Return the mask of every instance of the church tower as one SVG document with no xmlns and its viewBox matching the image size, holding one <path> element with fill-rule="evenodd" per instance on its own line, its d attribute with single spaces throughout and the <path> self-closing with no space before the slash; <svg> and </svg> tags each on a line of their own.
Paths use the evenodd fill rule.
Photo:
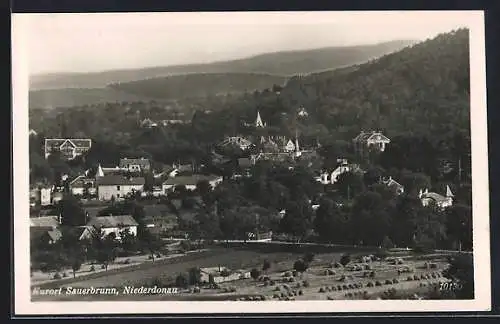
<svg viewBox="0 0 500 324">
<path fill-rule="evenodd" d="M 260 113 L 261 112 L 257 111 L 257 116 L 255 124 L 255 127 L 262 127 L 260 128 L 264 127 L 264 125 L 261 118 Z"/>
</svg>

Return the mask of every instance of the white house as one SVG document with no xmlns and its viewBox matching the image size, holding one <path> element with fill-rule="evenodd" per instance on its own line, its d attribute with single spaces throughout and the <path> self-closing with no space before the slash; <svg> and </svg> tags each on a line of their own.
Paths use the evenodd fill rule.
<svg viewBox="0 0 500 324">
<path fill-rule="evenodd" d="M 428 189 L 425 189 L 425 191 L 420 190 L 419 195 L 419 200 L 420 198 L 423 206 L 428 206 L 433 203 L 435 203 L 439 208 L 444 209 L 453 205 L 453 198 L 454 196 L 449 186 L 447 184 L 446 191 L 446 196 L 443 196 L 434 192 L 428 192 Z"/>
<path fill-rule="evenodd" d="M 260 114 L 259 110 L 258 112 L 257 110 L 257 117 L 255 123 L 255 127 L 260 128 L 266 127 L 265 126 L 265 125 L 262 120 Z"/>
<path fill-rule="evenodd" d="M 392 178 L 390 175 L 389 177 L 381 179 L 381 183 L 386 185 L 391 189 L 398 195 L 400 195 L 404 193 L 404 186 L 399 183 L 393 179 Z"/>
<path fill-rule="evenodd" d="M 60 152 L 62 158 L 67 160 L 71 160 L 81 155 L 90 150 L 92 143 L 92 139 L 71 139 L 68 138 L 64 139 L 45 139 L 45 156 L 46 160 L 53 152 Z"/>
<path fill-rule="evenodd" d="M 288 140 L 288 141 L 285 146 L 284 148 L 286 152 L 290 152 L 288 153 L 295 151 L 295 145 L 292 140 Z"/>
<path fill-rule="evenodd" d="M 351 167 L 346 159 L 337 159 L 337 164 L 336 168 L 332 171 L 329 171 L 321 173 L 319 177 L 316 177 L 316 181 L 317 181 L 325 185 L 329 184 L 333 184 L 337 182 L 340 175 L 344 173 L 350 172 L 352 171 L 352 167 Z"/>
<path fill-rule="evenodd" d="M 250 141 L 243 137 L 239 136 L 229 136 L 231 137 L 226 137 L 219 145 L 224 147 L 227 146 L 233 146 L 231 145 L 238 146 L 241 150 L 245 150 L 249 148 L 253 145 Z"/>
<path fill-rule="evenodd" d="M 69 183 L 70 189 L 73 195 L 79 195 L 83 196 L 87 190 L 88 194 L 95 194 L 96 192 L 95 184 L 95 180 L 82 175 L 83 176 L 79 176 L 74 179 Z"/>
<path fill-rule="evenodd" d="M 353 139 L 353 140 L 358 150 L 362 150 L 368 148 L 374 148 L 382 152 L 386 149 L 386 145 L 390 143 L 390 139 L 385 136 L 379 131 L 374 131 L 368 132 L 360 131 L 362 132 Z"/>
<path fill-rule="evenodd" d="M 42 206 L 46 206 L 51 205 L 52 201 L 52 188 L 40 188 L 40 203 Z"/>
<path fill-rule="evenodd" d="M 298 112 L 298 116 L 302 117 L 306 117 L 308 116 L 308 112 L 306 111 L 304 107 L 301 107 Z"/>
<path fill-rule="evenodd" d="M 167 179 L 162 185 L 163 192 L 166 194 L 170 191 L 174 190 L 176 186 L 185 186 L 189 190 L 194 190 L 197 188 L 197 184 L 201 181 L 206 181 L 214 188 L 223 181 L 223 177 L 216 175 L 209 175 L 193 174 L 195 175 L 183 176 L 178 176 L 171 178 Z"/>
<path fill-rule="evenodd" d="M 126 169 L 131 172 L 134 172 L 149 171 L 151 167 L 149 159 L 143 158 L 142 157 L 137 159 L 135 158 L 122 158 L 120 159 L 119 168 L 122 169 Z"/>
<path fill-rule="evenodd" d="M 100 231 L 106 236 L 114 232 L 116 239 L 120 240 L 122 231 L 128 229 L 132 235 L 137 236 L 137 230 L 138 224 L 135 220 L 131 215 L 121 215 L 115 216 L 101 216 L 93 217 L 88 221 L 87 226 L 92 226 L 98 231 Z"/>
<path fill-rule="evenodd" d="M 144 189 L 145 179 L 142 177 L 126 177 L 118 175 L 111 175 L 107 176 L 98 177 L 96 180 L 97 191 L 99 200 L 105 200 L 120 199 L 134 192 L 142 192 Z"/>
</svg>

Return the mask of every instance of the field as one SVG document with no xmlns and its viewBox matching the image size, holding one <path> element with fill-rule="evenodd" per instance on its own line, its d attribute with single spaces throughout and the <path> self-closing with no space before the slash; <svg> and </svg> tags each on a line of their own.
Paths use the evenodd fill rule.
<svg viewBox="0 0 500 324">
<path fill-rule="evenodd" d="M 81 300 L 241 300 L 304 300 L 349 299 L 379 299 L 388 289 L 393 288 L 399 293 L 411 294 L 429 291 L 430 287 L 446 281 L 442 276 L 442 272 L 448 265 L 443 255 L 433 255 L 426 258 L 413 256 L 403 253 L 395 260 L 381 260 L 374 257 L 362 263 L 357 261 L 361 255 L 368 256 L 368 252 L 364 251 L 351 254 L 353 260 L 346 267 L 335 265 L 340 259 L 343 252 L 337 251 L 316 254 L 307 271 L 303 273 L 293 273 L 293 263 L 304 253 L 290 252 L 274 252 L 266 253 L 253 251 L 246 249 L 231 249 L 219 247 L 207 251 L 175 259 L 158 261 L 142 265 L 128 270 L 123 269 L 109 272 L 94 277 L 78 278 L 71 282 L 66 282 L 62 287 L 114 287 L 121 292 L 124 286 L 151 287 L 160 283 L 172 283 L 179 273 L 185 273 L 189 268 L 223 266 L 233 270 L 242 269 L 249 270 L 254 267 L 260 270 L 265 259 L 269 260 L 272 266 L 257 279 L 242 279 L 220 284 L 216 287 L 201 287 L 195 290 L 191 289 L 180 290 L 175 294 L 146 294 L 88 295 L 32 295 L 32 301 Z M 62 285 L 55 282 L 39 286 L 41 288 L 58 288 Z"/>
</svg>

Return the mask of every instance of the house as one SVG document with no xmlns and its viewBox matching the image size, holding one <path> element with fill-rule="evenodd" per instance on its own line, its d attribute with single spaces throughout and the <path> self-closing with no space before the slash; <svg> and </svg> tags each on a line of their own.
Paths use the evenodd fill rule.
<svg viewBox="0 0 500 324">
<path fill-rule="evenodd" d="M 141 127 L 145 128 L 149 128 L 156 127 L 158 126 L 156 122 L 154 122 L 150 119 L 148 118 L 146 118 L 141 121 Z"/>
<path fill-rule="evenodd" d="M 243 137 L 239 136 L 229 136 L 231 137 L 226 137 L 223 141 L 219 143 L 219 146 L 224 147 L 231 146 L 235 146 L 242 150 L 246 150 L 250 148 L 253 144 L 250 141 Z"/>
<path fill-rule="evenodd" d="M 172 177 L 176 176 L 179 171 L 179 170 L 175 168 L 172 166 L 164 166 L 162 169 L 157 172 L 154 172 L 153 175 L 154 178 L 157 179 L 164 177 Z"/>
<path fill-rule="evenodd" d="M 61 152 L 61 157 L 66 160 L 71 160 L 85 153 L 90 150 L 92 143 L 91 139 L 68 139 L 45 139 L 45 158 L 47 159 L 52 153 L 57 152 Z"/>
<path fill-rule="evenodd" d="M 96 236 L 97 235 L 96 230 L 93 226 L 89 225 L 84 225 L 82 226 L 78 226 L 73 229 L 74 230 L 76 235 L 80 241 L 85 240 L 90 240 Z"/>
<path fill-rule="evenodd" d="M 216 175 L 208 175 L 194 174 L 187 176 L 175 176 L 177 177 L 167 179 L 162 185 L 163 191 L 165 194 L 175 189 L 176 186 L 185 186 L 189 190 L 194 190 L 197 188 L 197 184 L 201 181 L 206 181 L 214 188 L 223 181 L 223 177 Z"/>
<path fill-rule="evenodd" d="M 429 192 L 427 188 L 425 191 L 420 190 L 419 194 L 419 198 L 421 201 L 423 206 L 428 206 L 432 204 L 436 204 L 438 208 L 443 209 L 452 206 L 453 202 L 453 198 L 454 196 L 449 186 L 447 184 L 446 189 L 446 196 L 443 196 L 437 193 L 433 192 Z"/>
<path fill-rule="evenodd" d="M 102 233 L 106 236 L 112 233 L 116 234 L 115 235 L 116 239 L 121 240 L 121 232 L 128 229 L 132 235 L 137 236 L 137 230 L 138 224 L 135 220 L 131 215 L 120 215 L 116 216 L 112 215 L 110 216 L 100 216 L 91 218 L 86 225 L 94 227 L 96 231 L 100 231 Z"/>
<path fill-rule="evenodd" d="M 53 189 L 52 194 L 52 205 L 56 205 L 58 202 L 62 200 L 64 195 L 62 191 L 54 191 Z"/>
<path fill-rule="evenodd" d="M 45 188 L 41 187 L 39 191 L 40 202 L 41 206 L 47 206 L 52 204 L 52 188 Z"/>
<path fill-rule="evenodd" d="M 140 192 L 144 190 L 145 179 L 142 177 L 128 177 L 116 175 L 106 176 L 98 177 L 96 180 L 97 191 L 99 200 L 106 200 L 119 199 L 124 197 L 135 192 Z"/>
<path fill-rule="evenodd" d="M 149 159 L 143 158 L 142 157 L 137 159 L 133 158 L 124 158 L 120 159 L 119 168 L 124 169 L 126 169 L 131 172 L 134 172 L 149 171 L 151 167 Z"/>
<path fill-rule="evenodd" d="M 333 184 L 337 182 L 340 175 L 344 173 L 350 172 L 352 171 L 352 167 L 351 166 L 346 159 L 337 159 L 337 164 L 334 170 L 329 172 L 323 172 L 319 175 L 321 176 L 316 177 L 316 181 L 317 181 L 325 185 L 329 184 Z"/>
<path fill-rule="evenodd" d="M 50 245 L 56 243 L 62 236 L 62 234 L 60 230 L 56 228 L 52 229 L 48 229 L 44 227 L 30 227 L 30 240 L 31 244 L 48 244 Z"/>
<path fill-rule="evenodd" d="M 288 141 L 285 146 L 284 149 L 287 152 L 291 152 L 295 151 L 295 145 L 292 140 L 288 140 Z"/>
<path fill-rule="evenodd" d="M 245 157 L 247 158 L 238 158 L 237 162 L 240 170 L 247 170 L 251 168 L 254 164 L 251 158 Z"/>
<path fill-rule="evenodd" d="M 362 151 L 368 148 L 373 148 L 381 152 L 385 151 L 386 145 L 390 143 L 390 139 L 385 136 L 379 131 L 375 131 L 367 132 L 361 131 L 361 133 L 356 136 L 353 140 L 355 146 L 358 151 Z"/>
<path fill-rule="evenodd" d="M 380 182 L 386 185 L 398 195 L 400 195 L 404 193 L 404 186 L 400 184 L 390 176 L 386 178 L 382 178 Z"/>
<path fill-rule="evenodd" d="M 189 173 L 194 172 L 194 165 L 189 163 L 188 164 L 174 163 L 172 166 L 173 168 L 178 170 L 178 173 Z"/>
<path fill-rule="evenodd" d="M 302 117 L 306 117 L 308 116 L 308 112 L 306 111 L 304 107 L 300 107 L 300 108 L 297 114 L 298 114 L 298 116 Z"/>
<path fill-rule="evenodd" d="M 202 282 L 209 283 L 212 277 L 214 283 L 220 283 L 238 280 L 241 279 L 246 279 L 251 277 L 249 271 L 240 270 L 234 271 L 230 271 L 228 268 L 220 266 L 221 267 L 200 268 L 200 272 L 201 276 L 200 281 Z"/>
<path fill-rule="evenodd" d="M 69 185 L 72 194 L 74 195 L 78 195 L 82 196 L 86 194 L 87 194 L 91 195 L 96 194 L 97 191 L 95 185 L 95 180 L 82 175 L 77 177 L 70 182 Z"/>
</svg>

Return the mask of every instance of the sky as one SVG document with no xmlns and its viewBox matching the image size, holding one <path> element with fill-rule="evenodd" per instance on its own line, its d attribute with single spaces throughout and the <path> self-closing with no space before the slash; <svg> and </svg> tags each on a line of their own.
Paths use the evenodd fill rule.
<svg viewBox="0 0 500 324">
<path fill-rule="evenodd" d="M 383 12 L 287 12 L 191 13 L 137 13 L 13 14 L 13 39 L 19 41 L 27 52 L 28 70 L 30 75 L 54 72 L 94 72 L 98 71 L 209 62 L 242 58 L 268 52 L 366 44 L 370 44 L 399 39 L 412 40 L 424 40 L 460 27 L 467 27 L 469 15 L 465 12 L 405 12 L 401 11 Z"/>
</svg>

